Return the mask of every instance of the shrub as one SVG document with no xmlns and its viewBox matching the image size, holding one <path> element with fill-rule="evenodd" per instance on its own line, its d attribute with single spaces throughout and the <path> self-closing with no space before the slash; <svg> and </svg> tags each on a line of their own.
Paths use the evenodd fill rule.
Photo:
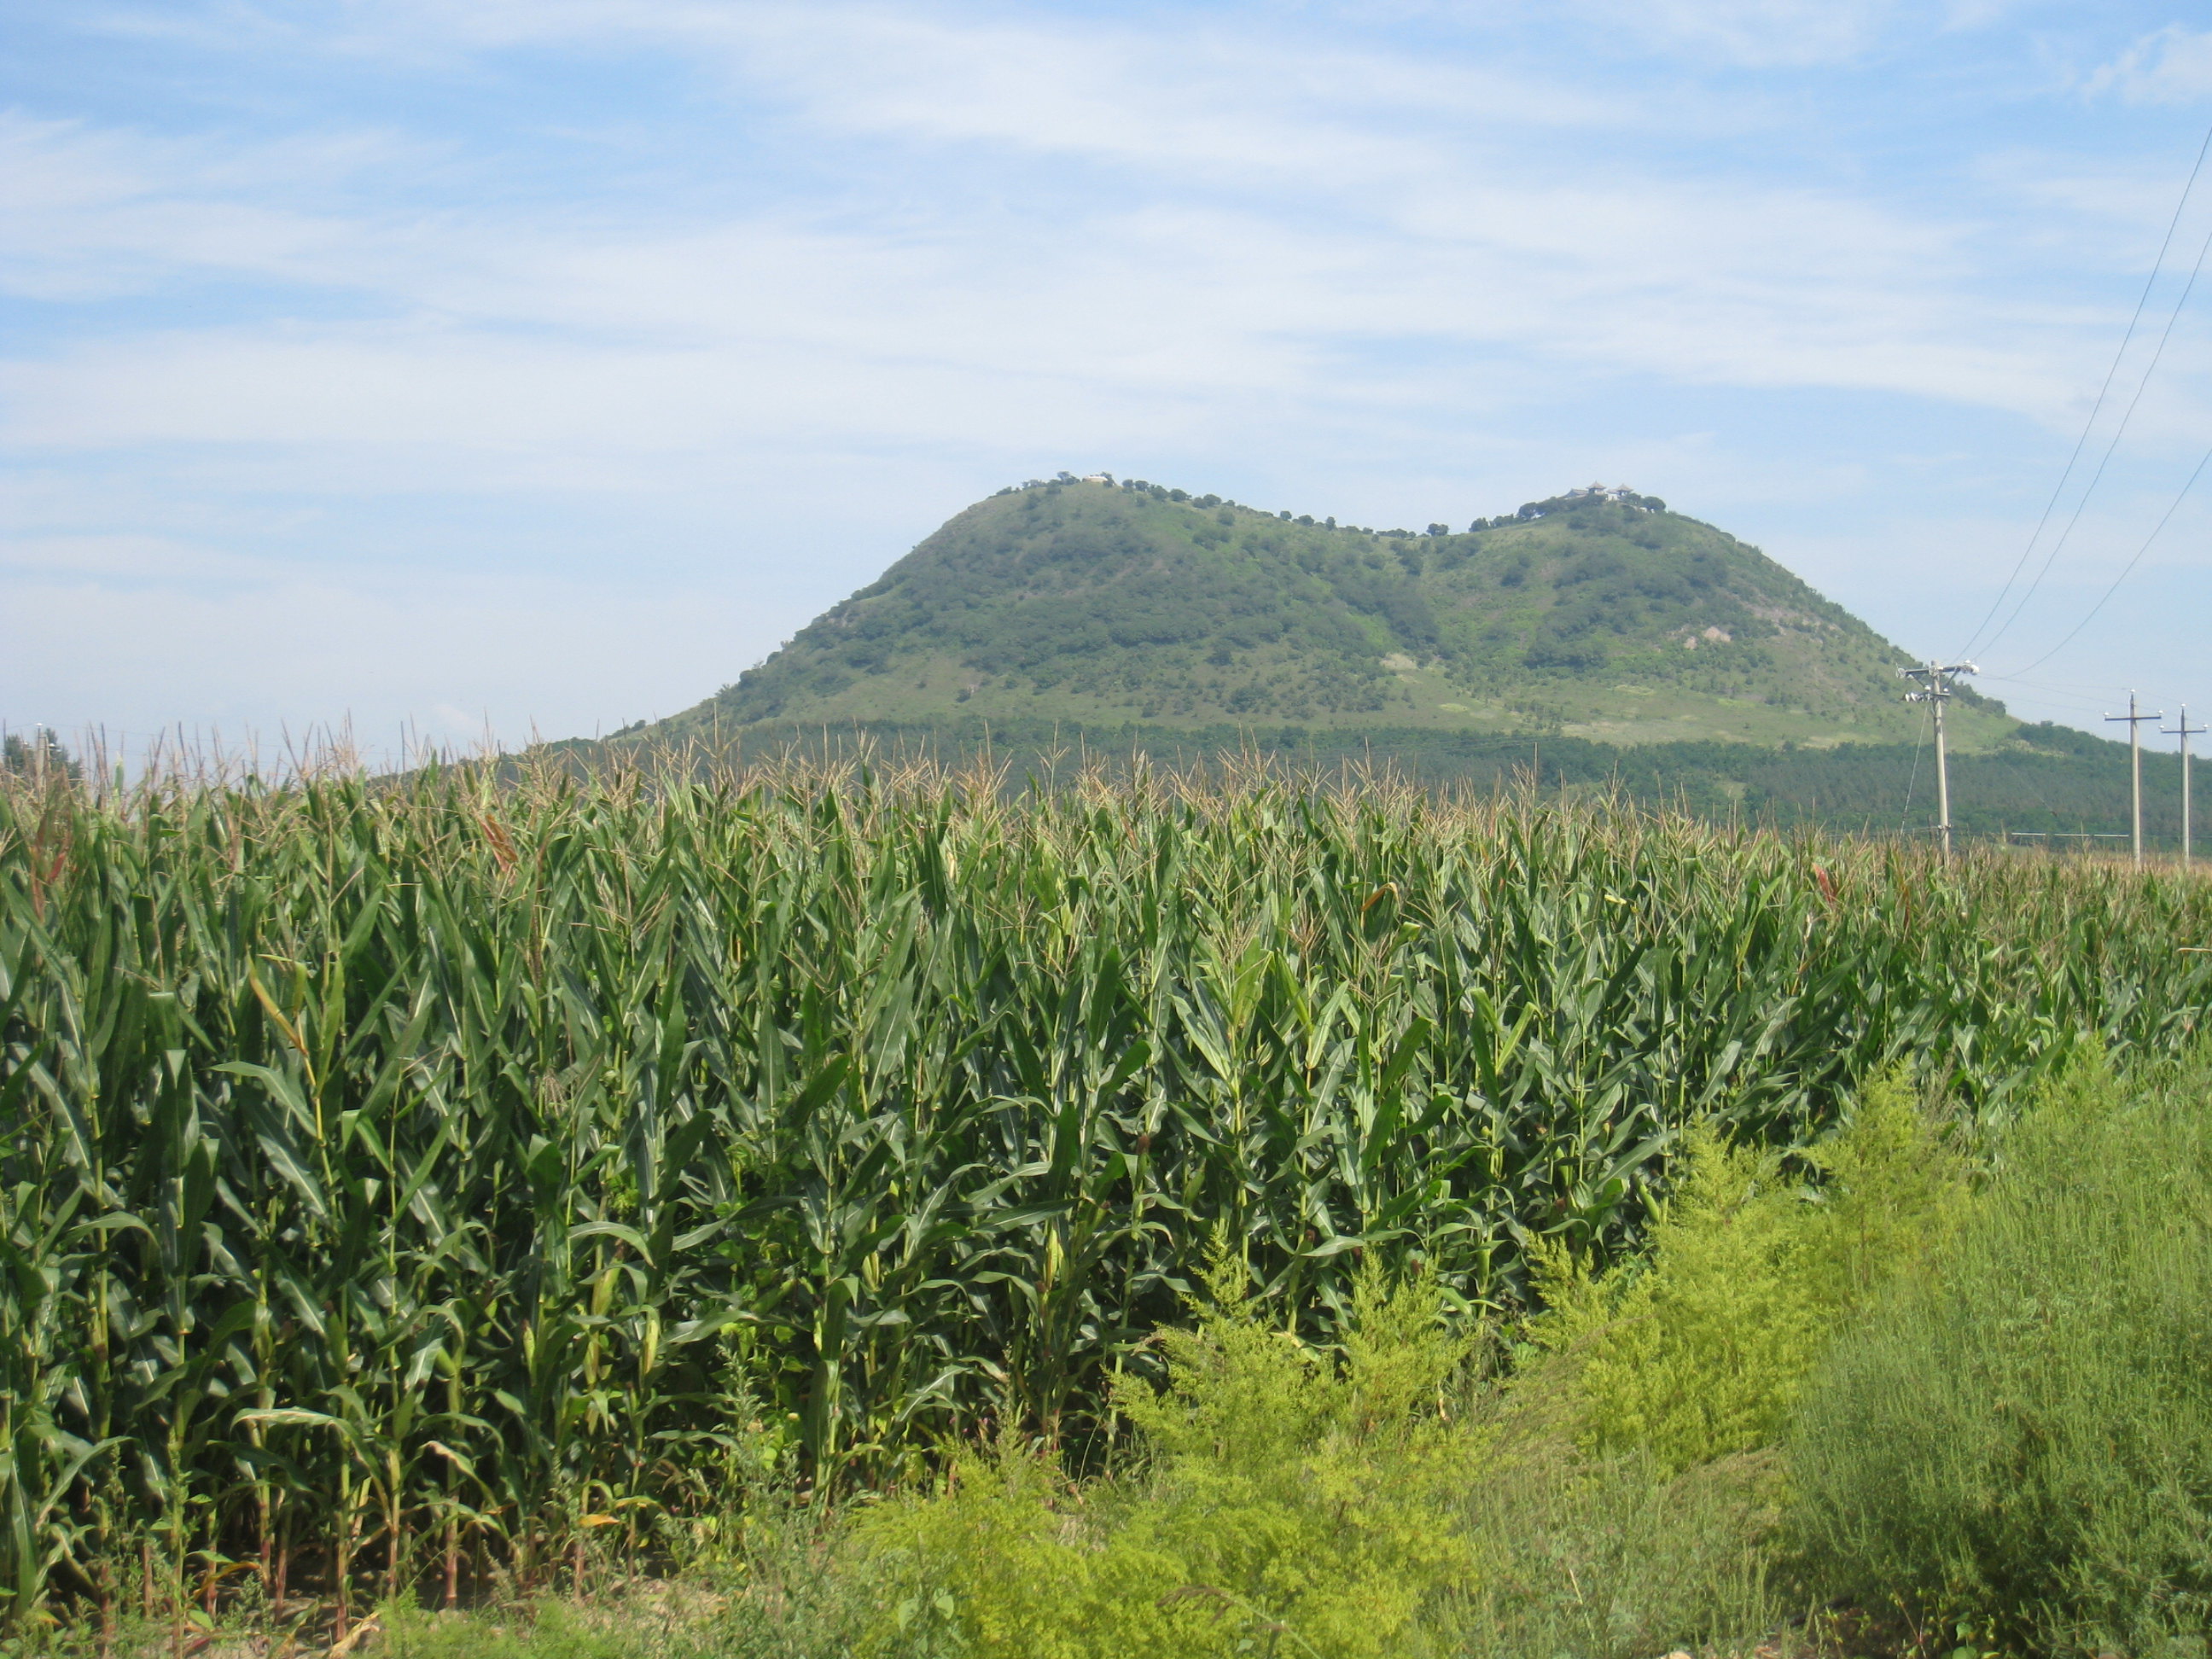
<svg viewBox="0 0 2212 1659">
<path fill-rule="evenodd" d="M 1792 1442 L 1802 1528 L 1838 1590 L 1872 1600 L 1900 1594 L 1926 1611 L 1992 1623 L 2004 1638 L 2050 1651 L 2148 1650 L 2182 1633 L 2201 1641 L 2212 1600 L 2212 1127 L 2203 1115 L 2207 1069 L 2200 1061 L 2156 1086 L 2126 1090 L 2103 1069 L 2077 1073 L 2006 1139 L 1997 1182 L 1929 1275 L 1906 1281 L 1875 1316 L 1844 1340 L 1812 1382 Z"/>
<path fill-rule="evenodd" d="M 1915 1265 L 1955 1224 L 1966 1201 L 1966 1164 L 1919 1111 L 1903 1073 L 1893 1072 L 1870 1086 L 1840 1132 L 1803 1155 L 1821 1183 L 1793 1179 L 1775 1150 L 1729 1146 L 1709 1123 L 1688 1132 L 1681 1179 L 1654 1223 L 1649 1255 L 1595 1279 L 1554 1254 L 1544 1284 L 1549 1307 L 1531 1332 L 1571 1378 L 1571 1433 L 1586 1450 L 1603 1454 L 1644 1451 L 1668 1474 L 1778 1441 L 1805 1379 L 1844 1319 L 1887 1279 Z"/>
<path fill-rule="evenodd" d="M 1065 1480 L 1049 1459 L 1018 1447 L 967 1467 L 942 1497 L 888 1509 L 861 1524 L 866 1567 L 879 1575 L 878 1640 L 912 1644 L 924 1628 L 969 1654 L 1058 1659 L 1256 1653 L 1340 1657 L 1453 1654 L 1629 1659 L 1678 1646 L 1747 1646 L 1779 1621 L 1765 1578 L 1774 1481 L 1772 1458 L 1735 1458 L 1676 1475 L 1644 1452 L 1591 1460 L 1556 1432 L 1553 1372 L 1501 1385 L 1474 1373 L 1483 1344 L 1445 1334 L 1434 1288 L 1419 1282 L 1387 1295 L 1373 1273 L 1361 1279 L 1340 1352 L 1317 1352 L 1261 1318 L 1234 1271 L 1216 1279 L 1217 1304 L 1195 1331 L 1163 1333 L 1171 1382 L 1164 1392 L 1127 1389 L 1121 1400 L 1149 1454 L 1141 1470 L 1081 1486 Z"/>
<path fill-rule="evenodd" d="M 1149 1450 L 1147 1468 L 1125 1480 L 1073 1486 L 1050 1459 L 1016 1446 L 958 1468 L 943 1497 L 896 1506 L 863 1523 L 863 1540 L 892 1585 L 885 1636 L 932 1613 L 954 1621 L 973 1653 L 1034 1659 L 1295 1651 L 1337 1657 L 1424 1653 L 1423 1606 L 1465 1578 L 1471 1563 L 1450 1510 L 1471 1475 L 1478 1436 L 1437 1410 L 1470 1346 L 1442 1332 L 1435 1287 L 1418 1284 L 1386 1295 L 1376 1274 L 1362 1279 L 1341 1355 L 1320 1352 L 1261 1319 L 1240 1263 L 1216 1264 L 1213 1308 L 1194 1330 L 1161 1333 L 1171 1382 L 1158 1394 L 1140 1383 L 1121 1390 L 1120 1403 Z"/>
</svg>

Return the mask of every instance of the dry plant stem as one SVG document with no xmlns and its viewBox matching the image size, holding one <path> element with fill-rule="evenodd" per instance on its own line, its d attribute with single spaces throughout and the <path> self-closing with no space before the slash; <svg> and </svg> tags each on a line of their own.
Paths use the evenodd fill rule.
<svg viewBox="0 0 2212 1659">
<path fill-rule="evenodd" d="M 118 1625 L 117 1594 L 112 1562 L 104 1553 L 98 1561 L 98 1652 L 100 1659 L 109 1659 L 113 1649 Z"/>
</svg>

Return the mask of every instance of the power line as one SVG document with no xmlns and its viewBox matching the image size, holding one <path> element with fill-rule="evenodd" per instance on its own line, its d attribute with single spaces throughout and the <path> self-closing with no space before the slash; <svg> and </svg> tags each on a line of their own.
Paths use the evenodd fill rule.
<svg viewBox="0 0 2212 1659">
<path fill-rule="evenodd" d="M 2062 652 L 2100 611 L 2143 558 L 2209 465 L 2212 465 L 2212 450 L 2207 451 L 2148 536 L 2097 602 L 2051 650 L 2021 670 L 2021 673 L 2031 672 Z"/>
<path fill-rule="evenodd" d="M 1928 720 L 1924 718 L 1918 725 L 1912 768 L 1908 779 L 1908 785 L 1900 817 L 1899 835 L 1900 838 L 1906 833 L 1921 754 L 1925 744 L 1928 732 Z"/>
<path fill-rule="evenodd" d="M 1986 673 L 1982 677 L 1984 682 L 2000 686 L 2021 688 L 2039 695 L 2038 701 L 2066 707 L 2082 712 L 2103 709 L 2108 700 L 2087 695 L 2077 690 L 2048 685 L 2013 677 Z"/>
<path fill-rule="evenodd" d="M 2072 534 L 2124 436 L 2160 362 L 2175 326 L 2212 248 L 2212 232 L 2209 230 L 2188 277 L 2170 313 L 2150 360 L 2090 482 L 2077 502 L 2066 526 L 2051 549 L 2037 574 L 2005 620 L 1984 643 L 1984 649 L 1994 645 L 2019 618 Z"/>
<path fill-rule="evenodd" d="M 1986 674 L 1982 678 L 1988 681 L 2017 686 L 2044 693 L 2057 699 L 2086 704 L 2102 702 L 2099 699 L 2087 695 L 2082 688 L 2052 684 L 2043 682 L 2026 680 L 2016 676 Z"/>
<path fill-rule="evenodd" d="M 2016 762 L 1998 757 L 1985 757 L 1983 761 L 1985 765 L 1994 757 L 2015 782 L 2023 786 L 2049 815 L 2051 822 L 2055 824 L 2063 820 L 2062 815 L 2033 775 L 2022 770 Z"/>
<path fill-rule="evenodd" d="M 2083 452 L 2146 307 L 2208 154 L 2212 154 L 2212 128 L 2208 130 L 2149 274 L 2120 343 L 2072 453 L 2051 498 L 2012 573 L 1973 634 L 1958 654 L 1973 647 L 1999 610 L 2031 557 Z"/>
<path fill-rule="evenodd" d="M 2027 680 L 2016 676 L 1986 674 L 1982 678 L 2017 685 L 2083 702 L 2096 702 L 2101 706 L 2102 700 L 2089 694 L 2094 688 L 2082 684 L 2063 684 Z"/>
</svg>

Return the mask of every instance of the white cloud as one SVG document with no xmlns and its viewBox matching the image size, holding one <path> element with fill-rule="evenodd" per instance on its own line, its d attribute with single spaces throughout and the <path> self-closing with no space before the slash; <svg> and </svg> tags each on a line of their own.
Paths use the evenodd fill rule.
<svg viewBox="0 0 2212 1659">
<path fill-rule="evenodd" d="M 1850 63 L 1893 46 L 1899 39 L 1982 27 L 2014 8 L 2018 0 L 1948 0 L 1948 3 L 1927 3 L 1925 0 L 1529 0 L 1514 10 L 1554 28 L 1567 18 L 1582 24 L 1614 52 L 1625 43 L 1683 58 L 1703 65 L 1746 69 L 1803 69 Z M 1466 17 L 1472 22 L 1493 21 L 1502 8 L 1490 0 L 1402 0 L 1402 9 Z"/>
<path fill-rule="evenodd" d="M 1169 39 L 1098 26 L 966 23 L 884 8 L 487 3 L 398 13 L 402 23 L 483 45 L 642 34 L 714 46 L 830 129 L 897 137 L 907 173 L 959 165 L 964 145 L 1081 155 L 1110 169 L 1105 185 L 1024 202 L 1019 178 L 982 197 L 878 204 L 840 193 L 806 214 L 784 205 L 720 217 L 605 205 L 441 216 L 342 197 L 313 210 L 269 210 L 228 185 L 297 169 L 296 143 L 225 158 L 111 132 L 21 127 L 13 135 L 27 196 L 5 243 L 44 250 L 26 283 L 157 283 L 212 266 L 358 301 L 376 321 L 210 327 L 78 351 L 9 370 L 18 442 L 396 443 L 441 449 L 681 453 L 781 428 L 901 441 L 1097 405 L 1085 435 L 1109 436 L 1137 415 L 1124 398 L 1223 399 L 1304 392 L 1326 363 L 1334 402 L 1400 397 L 1420 374 L 1346 377 L 1344 356 L 1394 341 L 1537 353 L 1578 366 L 1742 386 L 1872 387 L 2049 414 L 2064 404 L 2065 341 L 2085 319 L 2048 306 L 1993 306 L 1973 288 L 1990 257 L 1974 226 L 1918 219 L 1832 188 L 1677 175 L 1620 153 L 1546 155 L 1523 131 L 1534 109 L 1571 125 L 1625 120 L 1621 100 L 1382 52 L 1236 39 L 1197 24 Z M 1784 30 L 1827 8 L 1684 5 L 1664 14 L 1682 28 Z M 1862 28 L 1883 9 L 1843 7 L 1823 27 Z"/>
<path fill-rule="evenodd" d="M 47 450 L 148 443 L 368 451 L 367 470 L 397 488 L 546 489 L 636 486 L 640 457 L 682 462 L 731 444 L 992 442 L 1012 424 L 1098 445 L 1248 411 L 1251 400 L 1296 397 L 1343 416 L 1462 403 L 1466 356 L 1529 353 L 1582 374 L 1646 374 L 1712 385 L 1869 388 L 2051 414 L 2064 407 L 2077 314 L 1976 295 L 1977 228 L 1920 221 L 1833 191 L 1498 161 L 1446 130 L 1405 131 L 1370 150 L 1337 147 L 1332 176 L 1235 200 L 1069 197 L 1032 216 L 987 198 L 901 224 L 837 202 L 809 219 L 785 208 L 724 219 L 520 211 L 410 219 L 351 201 L 310 215 L 252 212 L 229 198 L 226 179 L 282 173 L 283 159 L 194 155 L 118 131 L 17 128 L 27 204 L 7 242 L 50 249 L 48 270 L 137 268 L 154 284 L 221 261 L 308 295 L 340 294 L 379 314 L 359 321 L 257 320 L 118 335 L 0 367 L 11 441 Z M 1152 91 L 1137 66 L 1102 80 L 1091 65 L 1099 132 L 1141 130 Z M 1218 158 L 1267 153 L 1268 116 L 1249 143 L 1225 127 L 1202 134 Z M 1431 355 L 1415 365 L 1346 364 L 1414 343 Z M 1018 131 L 1018 111 L 1000 110 L 981 128 Z"/>
<path fill-rule="evenodd" d="M 1741 67 L 1803 66 L 1848 59 L 1870 50 L 1904 8 L 1895 0 L 1626 0 L 1625 3 L 1595 3 L 1586 8 L 1649 40 L 1681 49 L 1715 55 Z"/>
<path fill-rule="evenodd" d="M 2194 32 L 2177 23 L 2140 40 L 2111 63 L 2097 70 L 2088 79 L 2087 88 L 2092 94 L 2111 92 L 2132 103 L 2191 103 L 2212 94 L 2212 31 Z"/>
<path fill-rule="evenodd" d="M 64 719 L 107 681 L 134 709 L 189 694 L 202 708 L 492 709 L 509 738 L 532 712 L 552 731 L 637 713 L 621 686 L 682 686 L 659 709 L 691 701 L 981 487 L 1042 468 L 1110 465 L 1345 516 L 1493 511 L 1594 470 L 1778 533 L 1886 488 L 1878 427 L 1905 410 L 1945 426 L 1990 410 L 2057 427 L 2077 416 L 2131 299 L 2096 285 L 2131 258 L 2125 228 L 2164 203 L 2120 157 L 2095 169 L 2015 155 L 1935 183 L 1862 164 L 1836 126 L 1765 101 L 1810 78 L 1700 85 L 1711 70 L 1845 63 L 1991 14 L 1864 0 L 1604 0 L 1399 9 L 1464 23 L 1397 40 L 1303 9 L 1194 8 L 1133 21 L 1034 7 L 714 3 L 706 0 L 398 0 L 319 9 L 223 7 L 136 20 L 141 43 L 237 57 L 258 92 L 294 66 L 378 79 L 375 96 L 204 133 L 0 116 L 0 284 L 82 323 L 27 335 L 0 363 L 0 439 L 58 481 L 0 568 L 0 607 L 37 602 L 77 634 L 0 645 L 0 711 Z M 469 100 L 551 61 L 593 64 L 593 94 L 567 109 L 560 75 L 523 125 L 382 126 L 357 112 Z M 2207 343 L 2179 335 L 2138 437 L 2202 425 Z M 686 77 L 668 112 L 604 113 L 621 61 Z M 1808 410 L 1822 398 L 1860 412 L 1809 433 L 1795 461 L 1743 410 Z M 594 652 L 580 616 L 643 632 L 672 605 L 687 614 L 658 647 Z M 2200 38 L 2170 30 L 2139 48 L 2130 75 L 2171 77 Z M 656 573 L 633 592 L 545 574 L 598 559 Z M 1512 51 L 1486 45 L 1495 16 L 1518 20 Z M 764 634 L 730 595 L 766 592 Z M 578 170 L 552 178 L 556 129 Z M 521 586 L 472 586 L 495 563 Z"/>
<path fill-rule="evenodd" d="M 363 133 L 237 143 L 173 139 L 78 121 L 48 121 L 0 110 L 0 290 L 36 299 L 83 301 L 155 291 L 179 280 L 217 274 L 329 289 L 373 286 L 387 273 L 407 234 L 348 195 L 363 175 L 420 163 L 420 149 L 386 137 Z M 322 204 L 314 211 L 287 202 L 304 196 Z"/>
</svg>

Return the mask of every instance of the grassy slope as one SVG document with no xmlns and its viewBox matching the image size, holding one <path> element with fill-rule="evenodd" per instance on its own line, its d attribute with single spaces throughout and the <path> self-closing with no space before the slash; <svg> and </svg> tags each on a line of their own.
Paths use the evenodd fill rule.
<svg viewBox="0 0 2212 1659">
<path fill-rule="evenodd" d="M 1125 488 L 1077 482 L 993 496 L 958 514 L 871 586 L 834 607 L 736 684 L 649 734 L 684 738 L 775 721 L 923 723 L 965 717 L 1093 727 L 1224 728 L 1289 722 L 1310 730 L 1486 734 L 1543 730 L 1621 746 L 1693 740 L 1814 746 L 1912 740 L 1920 716 L 1899 700 L 1902 653 L 1754 549 L 1696 520 L 1610 502 L 1553 501 L 1542 517 L 1452 537 L 1377 534 L 1288 521 L 1206 497 L 1182 502 Z M 1958 747 L 1990 748 L 2014 726 L 1995 705 L 1965 702 L 1954 710 Z"/>
</svg>

